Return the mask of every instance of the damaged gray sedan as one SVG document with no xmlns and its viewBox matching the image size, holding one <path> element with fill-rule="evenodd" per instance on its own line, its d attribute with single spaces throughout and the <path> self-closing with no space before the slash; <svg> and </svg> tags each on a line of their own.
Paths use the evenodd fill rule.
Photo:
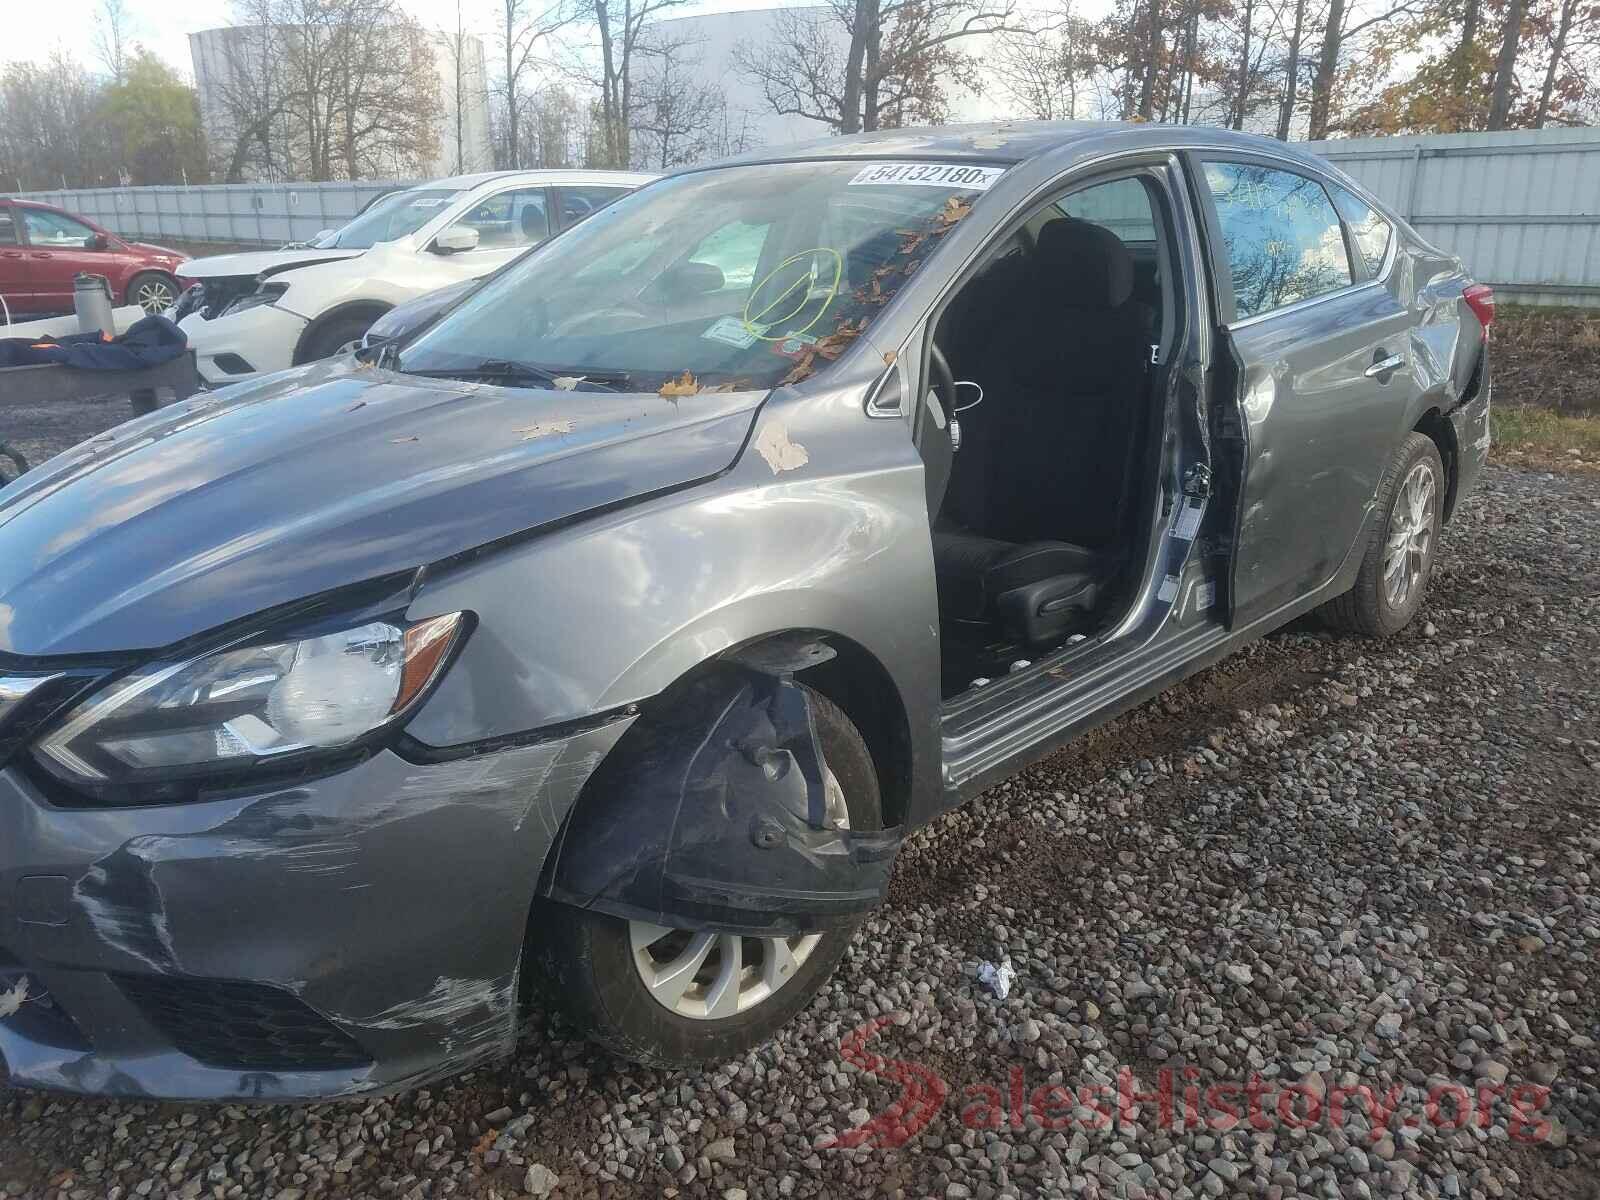
<svg viewBox="0 0 1600 1200">
<path fill-rule="evenodd" d="M 1367 636 L 1394 634 L 1418 613 L 1445 523 L 1488 452 L 1490 293 L 1346 176 L 1289 146 L 1244 135 L 1155 127 L 1019 125 L 871 135 L 679 173 L 621 200 L 448 305 L 424 305 L 360 351 L 182 403 L 83 444 L 0 491 L 0 1054 L 13 1084 L 181 1099 L 339 1097 L 407 1086 L 510 1050 L 537 979 L 585 1030 L 623 1055 L 659 1065 L 713 1062 L 759 1043 L 809 1001 L 878 903 L 905 833 L 1186 674 L 1309 610 Z"/>
</svg>

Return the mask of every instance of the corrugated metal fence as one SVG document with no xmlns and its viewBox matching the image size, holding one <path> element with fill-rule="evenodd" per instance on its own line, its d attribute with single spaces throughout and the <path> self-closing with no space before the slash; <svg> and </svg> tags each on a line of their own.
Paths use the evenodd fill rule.
<svg viewBox="0 0 1600 1200">
<path fill-rule="evenodd" d="M 1477 277 L 1493 284 L 1502 298 L 1526 303 L 1600 305 L 1600 127 L 1471 134 L 1341 140 L 1307 144 L 1307 148 L 1328 158 L 1405 216 L 1425 238 L 1461 257 Z"/>
<path fill-rule="evenodd" d="M 22 195 L 83 215 L 125 237 L 139 239 L 231 243 L 271 246 L 310 239 L 321 230 L 343 225 L 375 197 L 409 184 L 409 180 L 327 183 L 210 185 L 189 187 L 136 187 L 35 192 Z"/>
</svg>

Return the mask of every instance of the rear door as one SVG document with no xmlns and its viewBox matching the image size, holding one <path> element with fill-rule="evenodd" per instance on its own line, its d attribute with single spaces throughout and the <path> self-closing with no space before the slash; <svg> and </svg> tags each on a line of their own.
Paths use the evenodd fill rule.
<svg viewBox="0 0 1600 1200">
<path fill-rule="evenodd" d="M 1246 626 L 1318 590 L 1339 572 L 1363 528 L 1381 473 L 1398 442 L 1415 388 L 1408 335 L 1411 315 L 1393 294 L 1388 247 L 1375 272 L 1352 242 L 1324 181 L 1307 169 L 1275 158 L 1230 154 L 1197 156 L 1190 161 L 1206 216 L 1226 347 L 1233 364 L 1237 417 L 1239 489 L 1230 591 L 1230 613 L 1233 623 Z"/>
<path fill-rule="evenodd" d="M 0 203 L 0 296 L 5 300 L 5 308 L 0 310 L 0 322 L 4 322 L 6 312 L 20 313 L 32 311 L 35 303 L 32 295 L 26 253 L 23 244 L 22 232 L 15 208 L 11 204 Z"/>
<path fill-rule="evenodd" d="M 73 278 L 79 273 L 106 274 L 108 267 L 114 266 L 106 251 L 94 249 L 97 231 L 81 221 L 49 209 L 19 206 L 27 243 L 28 270 L 39 308 L 51 311 L 65 311 L 73 308 Z"/>
</svg>

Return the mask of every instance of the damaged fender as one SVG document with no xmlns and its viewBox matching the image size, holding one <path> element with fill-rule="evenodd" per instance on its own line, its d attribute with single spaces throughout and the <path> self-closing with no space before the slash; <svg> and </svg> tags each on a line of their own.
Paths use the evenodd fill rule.
<svg viewBox="0 0 1600 1200">
<path fill-rule="evenodd" d="M 814 718 L 812 693 L 786 673 L 775 675 L 729 662 L 665 695 L 640 717 L 593 776 L 564 829 L 546 874 L 544 893 L 555 901 L 678 928 L 709 928 L 753 934 L 792 934 L 843 923 L 881 903 L 904 831 L 839 828 L 827 818 L 827 789 L 839 787 L 827 767 Z"/>
</svg>

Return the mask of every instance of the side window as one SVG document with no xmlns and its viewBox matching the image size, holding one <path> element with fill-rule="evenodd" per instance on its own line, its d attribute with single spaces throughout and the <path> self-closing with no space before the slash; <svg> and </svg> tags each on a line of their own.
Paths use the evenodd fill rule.
<svg viewBox="0 0 1600 1200">
<path fill-rule="evenodd" d="M 533 245 L 546 239 L 550 232 L 546 189 L 540 187 L 504 191 L 486 198 L 475 205 L 452 224 L 452 228 L 469 227 L 479 231 L 479 249 L 513 248 Z"/>
<path fill-rule="evenodd" d="M 1074 193 L 1057 202 L 1055 207 L 1061 214 L 1101 225 L 1109 229 L 1125 242 L 1154 243 L 1155 228 L 1149 199 L 1142 184 L 1131 177 L 1112 181 Z"/>
<path fill-rule="evenodd" d="M 1366 265 L 1370 276 L 1376 278 L 1381 271 L 1392 234 L 1391 224 L 1357 196 L 1343 188 L 1333 184 L 1331 192 L 1335 206 L 1345 222 L 1357 251 Z"/>
<path fill-rule="evenodd" d="M 1206 179 L 1216 207 L 1232 278 L 1237 318 L 1245 318 L 1344 288 L 1353 282 L 1339 217 L 1321 184 L 1306 176 L 1254 164 L 1210 162 L 1205 164 Z"/>
<path fill-rule="evenodd" d="M 584 186 L 568 187 L 560 187 L 561 223 L 563 228 L 574 224 L 626 194 L 628 189 L 622 188 Z"/>
<path fill-rule="evenodd" d="M 755 224 L 735 220 L 704 236 L 684 261 L 712 265 L 722 272 L 724 283 L 720 291 L 725 293 L 746 292 L 753 286 L 758 265 L 771 225 L 766 223 Z"/>
<path fill-rule="evenodd" d="M 22 208 L 22 214 L 30 243 L 36 246 L 46 246 L 84 248 L 90 247 L 95 232 L 85 224 L 64 215 L 38 209 Z"/>
<path fill-rule="evenodd" d="M 14 218 L 9 209 L 0 208 L 0 245 L 18 245 L 20 241 Z"/>
</svg>

